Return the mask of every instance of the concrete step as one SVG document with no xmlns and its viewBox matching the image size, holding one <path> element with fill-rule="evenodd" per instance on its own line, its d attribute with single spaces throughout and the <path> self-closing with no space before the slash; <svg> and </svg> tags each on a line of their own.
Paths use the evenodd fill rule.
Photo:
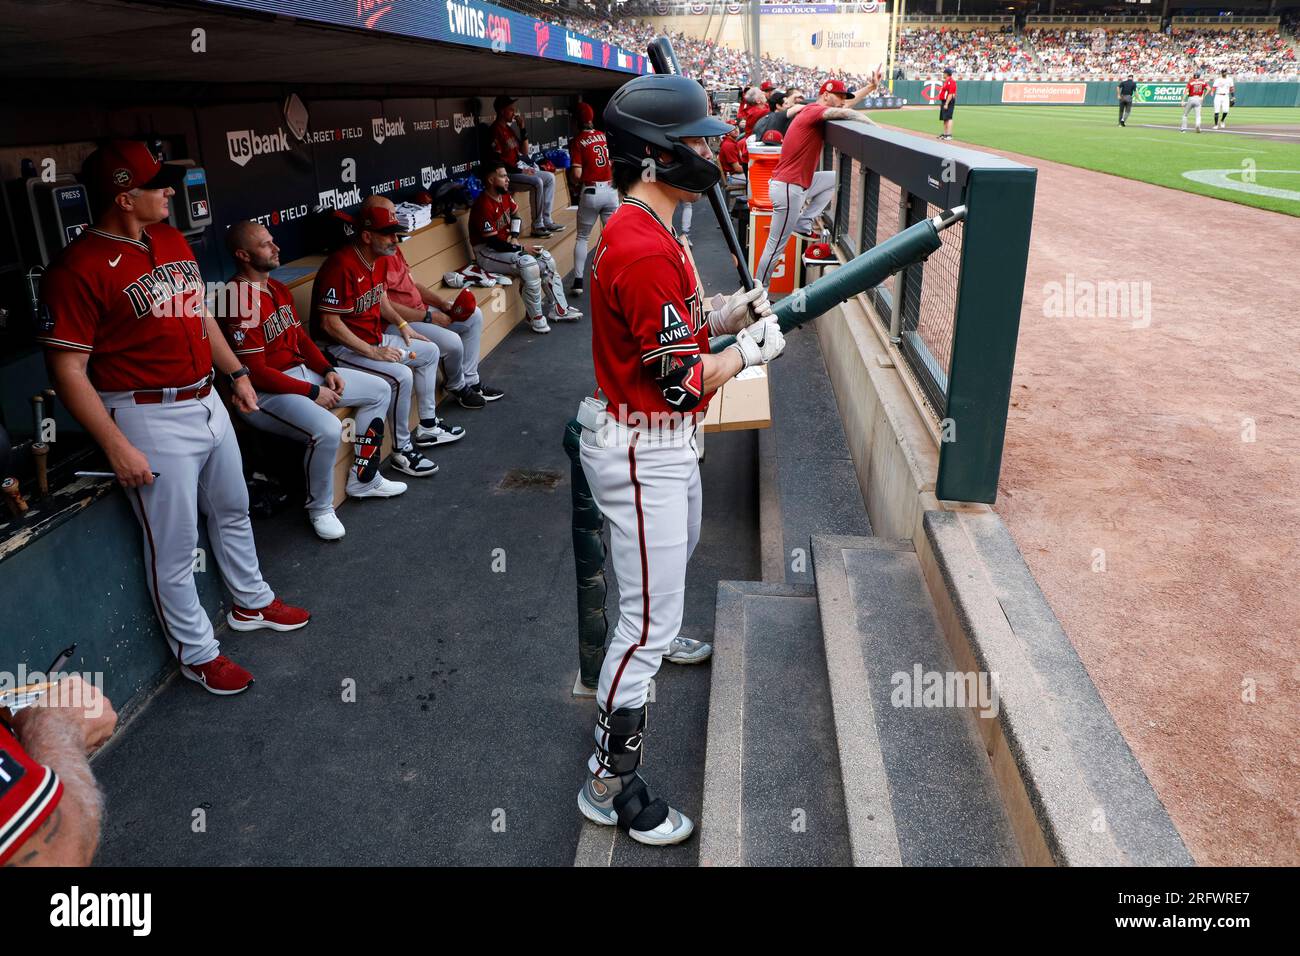
<svg viewBox="0 0 1300 956">
<path fill-rule="evenodd" d="M 699 837 L 700 865 L 800 866 L 849 864 L 851 860 L 844 795 L 838 770 L 838 751 L 815 592 L 810 586 L 722 581 L 718 586 L 702 819 Z"/>
<path fill-rule="evenodd" d="M 948 687 L 956 671 L 912 545 L 873 537 L 813 536 L 814 565 L 846 809 L 853 857 L 856 864 L 953 865 L 1017 865 L 1022 859 L 970 709 L 949 698 L 936 700 L 916 690 L 932 686 L 937 674 Z M 987 685 L 989 705 L 996 706 L 995 689 Z"/>
</svg>

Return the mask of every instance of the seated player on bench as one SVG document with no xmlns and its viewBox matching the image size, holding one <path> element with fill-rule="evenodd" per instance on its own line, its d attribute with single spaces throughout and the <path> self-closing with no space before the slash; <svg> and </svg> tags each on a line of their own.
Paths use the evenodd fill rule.
<svg viewBox="0 0 1300 956">
<path fill-rule="evenodd" d="M 378 471 L 391 390 L 384 380 L 358 369 L 335 369 L 316 346 L 300 322 L 289 289 L 268 274 L 280 265 L 280 251 L 267 228 L 248 219 L 230 226 L 226 235 L 228 249 L 237 266 L 228 293 L 217 302 L 222 328 L 233 351 L 247 366 L 259 399 L 256 412 L 235 411 L 243 420 L 257 429 L 306 443 L 304 463 L 307 487 L 306 511 L 316 535 L 328 541 L 341 538 L 346 531 L 334 512 L 334 467 L 345 424 L 329 410 L 340 404 L 354 409 L 355 460 L 348 473 L 346 492 L 349 497 L 391 497 L 405 492 L 406 484 L 385 479 Z"/>
</svg>

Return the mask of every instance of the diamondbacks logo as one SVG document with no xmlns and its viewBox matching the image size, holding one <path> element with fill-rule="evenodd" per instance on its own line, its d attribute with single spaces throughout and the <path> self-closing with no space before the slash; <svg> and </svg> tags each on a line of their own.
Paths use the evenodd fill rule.
<svg viewBox="0 0 1300 956">
<path fill-rule="evenodd" d="M 406 135 L 404 120 L 400 117 L 393 121 L 389 121 L 382 117 L 372 118 L 372 137 L 377 144 L 383 144 L 386 139 Z"/>
<path fill-rule="evenodd" d="M 274 133 L 260 134 L 253 130 L 244 130 L 226 131 L 228 154 L 231 161 L 242 168 L 257 156 L 289 151 L 290 147 L 286 131 L 282 128 L 278 128 Z"/>
<path fill-rule="evenodd" d="M 122 291 L 127 298 L 137 319 L 151 314 L 157 317 L 193 317 L 202 315 L 206 289 L 197 261 L 175 261 L 156 266 L 125 287 Z"/>
<path fill-rule="evenodd" d="M 550 35 L 550 26 L 537 20 L 534 25 L 535 29 L 535 36 L 536 52 L 538 56 L 544 56 L 549 43 Z"/>
</svg>

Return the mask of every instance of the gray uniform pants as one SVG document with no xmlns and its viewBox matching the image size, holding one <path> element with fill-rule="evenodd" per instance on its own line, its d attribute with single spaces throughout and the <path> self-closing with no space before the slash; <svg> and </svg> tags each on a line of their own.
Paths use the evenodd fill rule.
<svg viewBox="0 0 1300 956">
<path fill-rule="evenodd" d="M 1188 96 L 1184 105 L 1182 116 L 1181 127 L 1184 130 L 1188 128 L 1188 115 L 1194 111 L 1195 117 L 1195 127 L 1199 129 L 1201 126 L 1201 120 L 1203 100 L 1203 96 Z"/>
<path fill-rule="evenodd" d="M 436 417 L 436 387 L 440 352 L 438 346 L 432 342 L 413 340 L 408 347 L 395 327 L 390 326 L 380 345 L 397 349 L 405 355 L 400 362 L 382 362 L 361 355 L 346 346 L 339 345 L 333 348 L 337 359 L 336 367 L 358 369 L 377 375 L 396 391 L 396 398 L 390 406 L 390 424 L 394 439 L 394 450 L 406 450 L 412 447 L 409 423 L 413 388 L 416 393 L 420 420 L 429 420 Z"/>
<path fill-rule="evenodd" d="M 509 180 L 512 185 L 524 186 L 530 192 L 530 203 L 532 211 L 532 225 L 535 230 L 539 226 L 552 224 L 552 208 L 555 185 L 555 175 L 520 161 L 520 172 L 509 173 Z"/>
<path fill-rule="evenodd" d="M 545 250 L 538 255 L 522 252 L 504 252 L 495 250 L 482 243 L 474 248 L 477 265 L 486 271 L 520 278 L 527 319 L 531 320 L 544 316 L 553 316 L 559 308 L 567 310 L 568 305 L 553 257 Z"/>
<path fill-rule="evenodd" d="M 760 286 L 770 283 L 772 273 L 790 235 L 794 232 L 808 233 L 812 228 L 813 220 L 829 205 L 835 186 L 835 173 L 830 170 L 814 172 L 808 189 L 803 189 L 800 185 L 773 180 L 769 186 L 773 207 L 770 232 L 755 277 Z"/>
<path fill-rule="evenodd" d="M 605 182 L 583 188 L 580 195 L 576 220 L 576 234 L 574 260 L 574 276 L 579 279 L 584 276 L 590 235 L 598 217 L 603 227 L 619 205 L 618 195 L 611 182 Z"/>
<path fill-rule="evenodd" d="M 445 387 L 455 392 L 479 382 L 480 345 L 484 319 L 481 309 L 476 309 L 469 318 L 444 327 L 431 323 L 416 323 L 414 329 L 438 346 L 441 356 Z"/>
<path fill-rule="evenodd" d="M 202 398 L 137 406 L 129 393 L 100 393 L 113 419 L 126 438 L 148 458 L 151 470 L 159 473 L 152 484 L 125 491 L 142 528 L 146 582 L 169 646 L 182 664 L 193 666 L 211 662 L 219 653 L 219 645 L 197 593 L 194 576 L 196 567 L 210 571 L 209 556 L 198 553 L 198 516 L 205 515 L 213 559 L 236 604 L 249 610 L 267 607 L 275 597 L 261 575 L 248 512 L 248 495 L 237 441 L 227 412 L 214 390 Z"/>
<path fill-rule="evenodd" d="M 334 468 L 344 429 L 343 421 L 307 396 L 289 393 L 258 393 L 259 410 L 250 414 L 239 413 L 242 419 L 260 430 L 305 443 L 304 466 L 308 490 L 306 509 L 310 515 L 319 515 L 334 510 Z M 357 369 L 341 368 L 337 371 L 346 383 L 340 404 L 353 407 L 353 435 L 364 435 L 375 419 L 385 420 L 391 399 L 391 390 L 387 383 L 375 375 Z M 323 384 L 324 378 L 302 364 L 283 372 L 289 376 L 317 385 Z M 377 472 L 368 484 L 357 479 L 356 467 L 349 470 L 348 491 L 356 491 L 375 486 L 381 480 Z M 356 454 L 363 455 L 365 448 L 357 445 Z"/>
</svg>

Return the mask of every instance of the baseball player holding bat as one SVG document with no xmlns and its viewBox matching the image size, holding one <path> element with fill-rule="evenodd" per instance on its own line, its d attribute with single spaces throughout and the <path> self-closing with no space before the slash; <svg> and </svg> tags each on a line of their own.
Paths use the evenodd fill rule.
<svg viewBox="0 0 1300 956">
<path fill-rule="evenodd" d="M 165 222 L 182 167 L 161 164 L 141 141 L 116 141 L 96 151 L 87 162 L 88 180 L 96 186 L 101 209 L 95 225 L 67 247 L 42 281 L 41 340 L 61 401 L 103 449 L 142 526 L 148 586 L 168 644 L 180 660 L 182 674 L 218 695 L 246 691 L 253 676 L 222 654 L 194 585 L 198 513 L 206 515 L 209 540 L 235 604 L 226 619 L 233 630 L 295 630 L 309 623 L 308 611 L 284 604 L 262 579 L 248 513 L 248 497 L 239 450 L 227 411 L 213 390 L 214 367 L 229 378 L 234 408 L 247 414 L 258 410 L 254 388 L 204 304 L 205 288 L 200 269 L 184 236 Z"/>
<path fill-rule="evenodd" d="M 613 95 L 604 113 L 616 185 L 624 200 L 601 234 L 591 268 L 593 356 L 600 399 L 585 399 L 579 412 L 581 465 L 595 502 L 609 523 L 611 552 L 620 590 L 620 617 L 603 663 L 598 684 L 595 746 L 577 802 L 584 816 L 599 824 L 620 826 L 639 842 L 657 846 L 682 842 L 694 831 L 693 821 L 650 791 L 638 772 L 649 684 L 680 631 L 688 561 L 698 540 L 701 523 L 701 489 L 695 435 L 713 392 L 745 368 L 766 363 L 780 355 L 785 343 L 761 287 L 718 298 L 706 318 L 695 264 L 669 224 L 677 202 L 693 200 L 717 183 L 720 173 L 705 138 L 725 132 L 729 124 L 709 115 L 707 94 L 697 82 L 675 75 L 647 75 L 628 82 Z M 736 333 L 735 344 L 717 354 L 710 354 L 710 334 Z"/>
</svg>

